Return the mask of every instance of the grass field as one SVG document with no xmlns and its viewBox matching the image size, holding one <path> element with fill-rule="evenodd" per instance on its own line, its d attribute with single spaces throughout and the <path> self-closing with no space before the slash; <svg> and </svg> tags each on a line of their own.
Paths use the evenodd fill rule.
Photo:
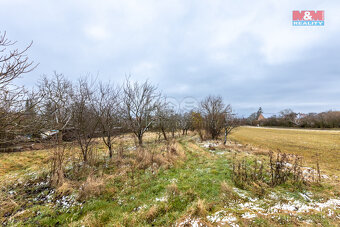
<svg viewBox="0 0 340 227">
<path fill-rule="evenodd" d="M 7 226 L 281 226 L 308 225 L 336 226 L 340 219 L 339 206 L 340 206 L 339 191 L 331 182 L 331 177 L 321 184 L 311 182 L 305 185 L 291 180 L 272 187 L 268 181 L 269 163 L 268 153 L 254 153 L 252 147 L 231 143 L 225 146 L 219 141 L 208 141 L 200 142 L 197 135 L 192 134 L 188 136 L 180 137 L 173 141 L 170 150 L 168 142 L 155 140 L 155 136 L 149 133 L 146 137 L 145 153 L 140 160 L 132 137 L 128 135 L 120 138 L 116 145 L 124 143 L 125 156 L 122 160 L 115 156 L 113 160 L 108 159 L 103 144 L 99 143 L 95 145 L 98 150 L 97 162 L 91 166 L 65 165 L 65 183 L 56 189 L 48 184 L 50 149 L 35 151 L 0 154 L 0 224 Z M 238 185 L 233 177 L 233 164 L 241 161 L 248 163 L 249 181 L 242 185 Z M 264 163 L 264 180 L 252 180 L 252 169 L 255 163 Z M 240 128 L 233 135 L 234 140 L 247 133 L 256 133 L 259 129 Z M 273 136 L 277 131 L 267 133 Z M 86 171 L 91 173 L 90 177 L 86 176 Z M 78 167 L 83 172 L 76 172 Z M 150 160 L 150 153 L 154 155 Z"/>
<path fill-rule="evenodd" d="M 240 127 L 231 134 L 231 139 L 243 144 L 248 144 L 262 148 L 277 151 L 278 149 L 284 152 L 302 156 L 306 162 L 306 164 L 314 166 L 316 163 L 316 155 L 319 155 L 319 158 L 321 169 L 330 173 L 336 173 L 338 176 L 340 172 L 340 131 L 312 130 L 303 130 L 295 129 L 297 130 L 285 129 L 274 129 L 250 127 Z"/>
</svg>

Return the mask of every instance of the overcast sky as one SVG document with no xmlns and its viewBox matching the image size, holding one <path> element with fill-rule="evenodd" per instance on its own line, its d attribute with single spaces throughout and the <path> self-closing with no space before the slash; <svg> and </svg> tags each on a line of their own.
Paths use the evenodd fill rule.
<svg viewBox="0 0 340 227">
<path fill-rule="evenodd" d="M 34 44 L 28 54 L 36 62 L 40 63 L 35 71 L 26 75 L 16 83 L 33 86 L 43 74 L 52 75 L 54 70 L 73 80 L 87 73 L 98 75 L 99 79 L 122 83 L 125 76 L 130 74 L 134 80 L 142 81 L 148 79 L 157 85 L 166 95 L 180 100 L 186 97 L 201 98 L 208 94 L 221 95 L 227 103 L 231 104 L 236 112 L 246 116 L 256 111 L 261 105 L 265 113 L 275 113 L 288 107 L 298 112 L 315 112 L 340 109 L 340 0 L 303 0 L 277 1 L 269 0 L 247 1 L 207 0 L 203 1 L 175 0 L 133 0 L 110 1 L 104 0 L 63 0 L 59 1 L 45 0 L 0 0 L 0 31 L 7 31 L 8 38 L 18 41 L 18 46 L 23 46 L 33 40 Z M 325 27 L 292 27 L 292 10 L 325 10 Z"/>
</svg>

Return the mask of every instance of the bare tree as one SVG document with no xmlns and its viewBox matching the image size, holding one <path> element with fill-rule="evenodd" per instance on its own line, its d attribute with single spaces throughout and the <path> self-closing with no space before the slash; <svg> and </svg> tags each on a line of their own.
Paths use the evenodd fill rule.
<svg viewBox="0 0 340 227">
<path fill-rule="evenodd" d="M 143 135 L 149 128 L 156 118 L 155 116 L 155 112 L 159 103 L 160 95 L 157 91 L 156 87 L 152 85 L 147 81 L 141 84 L 137 82 L 133 83 L 127 78 L 123 88 L 124 95 L 123 98 L 123 111 L 124 117 L 127 122 L 129 129 L 134 133 L 138 140 L 140 147 L 143 143 Z"/>
<path fill-rule="evenodd" d="M 93 89 L 94 83 L 92 82 L 89 83 L 87 78 L 80 78 L 77 83 L 73 97 L 73 106 L 72 117 L 72 124 L 75 128 L 76 133 L 76 137 L 81 150 L 84 162 L 87 164 L 91 150 L 91 145 L 95 136 L 96 131 L 99 121 L 96 112 L 94 108 L 94 93 Z"/>
<path fill-rule="evenodd" d="M 210 134 L 212 139 L 217 139 L 225 125 L 225 119 L 226 107 L 224 103 L 223 102 L 222 97 L 218 96 L 207 96 L 201 103 L 201 107 L 202 115 L 204 118 L 206 131 Z"/>
<path fill-rule="evenodd" d="M 170 126 L 170 119 L 172 111 L 169 107 L 167 102 L 166 99 L 158 101 L 160 102 L 156 106 L 156 113 L 155 111 L 157 121 L 155 127 L 163 134 L 164 140 L 168 140 L 167 135 L 167 131 L 169 130 Z"/>
<path fill-rule="evenodd" d="M 280 112 L 281 118 L 284 124 L 286 124 L 283 126 L 287 126 L 289 127 L 298 125 L 297 124 L 297 113 L 294 112 L 290 109 L 285 109 L 281 111 Z"/>
<path fill-rule="evenodd" d="M 58 141 L 61 142 L 63 137 L 63 132 L 65 128 L 69 125 L 72 115 L 72 100 L 73 90 L 72 83 L 69 81 L 61 74 L 54 72 L 54 76 L 50 79 L 45 76 L 43 78 L 40 82 L 39 87 L 40 91 L 43 96 L 41 114 L 44 120 L 45 125 L 43 126 L 47 129 L 52 130 L 58 130 Z"/>
<path fill-rule="evenodd" d="M 33 128 L 38 125 L 38 122 L 33 121 L 38 119 L 35 113 L 35 109 L 40 99 L 35 91 L 29 92 L 22 88 L 16 88 L 11 90 L 7 90 L 6 92 L 0 91 L 0 147 L 5 147 L 19 142 L 23 140 L 27 140 L 26 134 L 30 134 L 34 133 Z"/>
<path fill-rule="evenodd" d="M 190 114 L 192 125 L 191 123 L 192 130 L 193 130 L 197 131 L 202 142 L 204 139 L 203 132 L 204 120 L 201 113 L 200 112 L 196 112 L 192 111 Z"/>
<path fill-rule="evenodd" d="M 224 135 L 224 144 L 228 143 L 227 142 L 228 135 L 236 128 L 240 126 L 240 120 L 235 117 L 235 114 L 233 114 L 232 109 L 230 105 L 228 105 L 225 109 L 225 118 Z"/>
<path fill-rule="evenodd" d="M 122 131 L 121 119 L 120 102 L 121 101 L 120 94 L 120 88 L 113 85 L 115 84 L 107 83 L 108 84 L 99 83 L 99 92 L 97 100 L 97 114 L 99 118 L 99 126 L 104 144 L 107 146 L 109 153 L 109 157 L 112 158 L 113 154 L 113 142 L 115 137 L 119 135 Z"/>
<path fill-rule="evenodd" d="M 169 129 L 171 132 L 172 138 L 176 137 L 175 136 L 175 132 L 179 130 L 180 129 L 179 124 L 180 126 L 180 115 L 176 113 L 172 110 L 170 113 L 168 123 L 169 121 Z"/>
<path fill-rule="evenodd" d="M 31 72 L 36 66 L 33 61 L 30 61 L 26 54 L 27 50 L 32 46 L 33 42 L 30 43 L 27 47 L 22 50 L 16 49 L 7 49 L 17 43 L 6 38 L 6 32 L 0 33 L 0 88 L 2 89 L 8 85 L 16 78 L 20 76 L 25 73 Z"/>
<path fill-rule="evenodd" d="M 40 140 L 41 129 L 43 125 L 43 123 L 41 120 L 40 109 L 42 97 L 39 91 L 33 91 L 35 90 L 28 92 L 25 93 L 25 106 L 23 111 L 23 115 L 18 123 L 21 126 L 19 127 L 23 134 L 27 135 L 33 139 L 39 138 Z"/>
<path fill-rule="evenodd" d="M 189 113 L 184 113 L 179 116 L 179 121 L 180 127 L 182 131 L 182 135 L 187 135 L 188 130 L 192 127 L 192 123 L 190 115 L 192 114 Z"/>
<path fill-rule="evenodd" d="M 15 48 L 11 49 L 11 47 L 15 46 L 16 42 L 7 39 L 6 32 L 0 33 L 0 146 L 5 146 L 13 143 L 17 141 L 17 137 L 23 133 L 22 131 L 23 123 L 28 121 L 24 121 L 27 110 L 26 101 L 29 97 L 30 93 L 25 90 L 24 88 L 15 86 L 12 81 L 25 73 L 31 72 L 36 66 L 26 55 L 27 50 L 31 47 L 32 43 L 22 50 Z M 34 108 L 37 104 L 32 102 L 30 107 Z M 32 101 L 39 101 L 36 99 L 32 99 Z"/>
</svg>

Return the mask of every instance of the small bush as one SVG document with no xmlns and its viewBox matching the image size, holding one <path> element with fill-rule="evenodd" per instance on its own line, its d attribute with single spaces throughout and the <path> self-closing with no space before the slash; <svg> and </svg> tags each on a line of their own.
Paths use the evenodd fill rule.
<svg viewBox="0 0 340 227">
<path fill-rule="evenodd" d="M 232 175 L 232 179 L 236 186 L 243 189 L 249 189 L 259 196 L 263 196 L 265 193 L 265 188 L 269 186 L 274 187 L 285 183 L 290 182 L 295 185 L 307 184 L 307 183 L 302 173 L 301 158 L 296 156 L 290 157 L 283 153 L 278 152 L 275 157 L 271 151 L 269 154 L 269 163 L 267 163 L 263 160 L 259 161 L 256 159 L 252 161 L 247 159 L 244 159 L 240 161 L 234 161 L 233 166 Z"/>
</svg>

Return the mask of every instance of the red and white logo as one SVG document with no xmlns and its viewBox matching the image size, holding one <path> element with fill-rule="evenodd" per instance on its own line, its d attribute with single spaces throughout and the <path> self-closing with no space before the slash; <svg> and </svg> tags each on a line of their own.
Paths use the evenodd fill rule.
<svg viewBox="0 0 340 227">
<path fill-rule="evenodd" d="M 293 11 L 293 16 L 292 14 L 293 20 L 293 26 L 323 26 L 324 24 L 324 11 L 322 10 L 315 11 L 313 10 L 305 10 L 299 11 L 295 10 L 297 11 Z"/>
</svg>

